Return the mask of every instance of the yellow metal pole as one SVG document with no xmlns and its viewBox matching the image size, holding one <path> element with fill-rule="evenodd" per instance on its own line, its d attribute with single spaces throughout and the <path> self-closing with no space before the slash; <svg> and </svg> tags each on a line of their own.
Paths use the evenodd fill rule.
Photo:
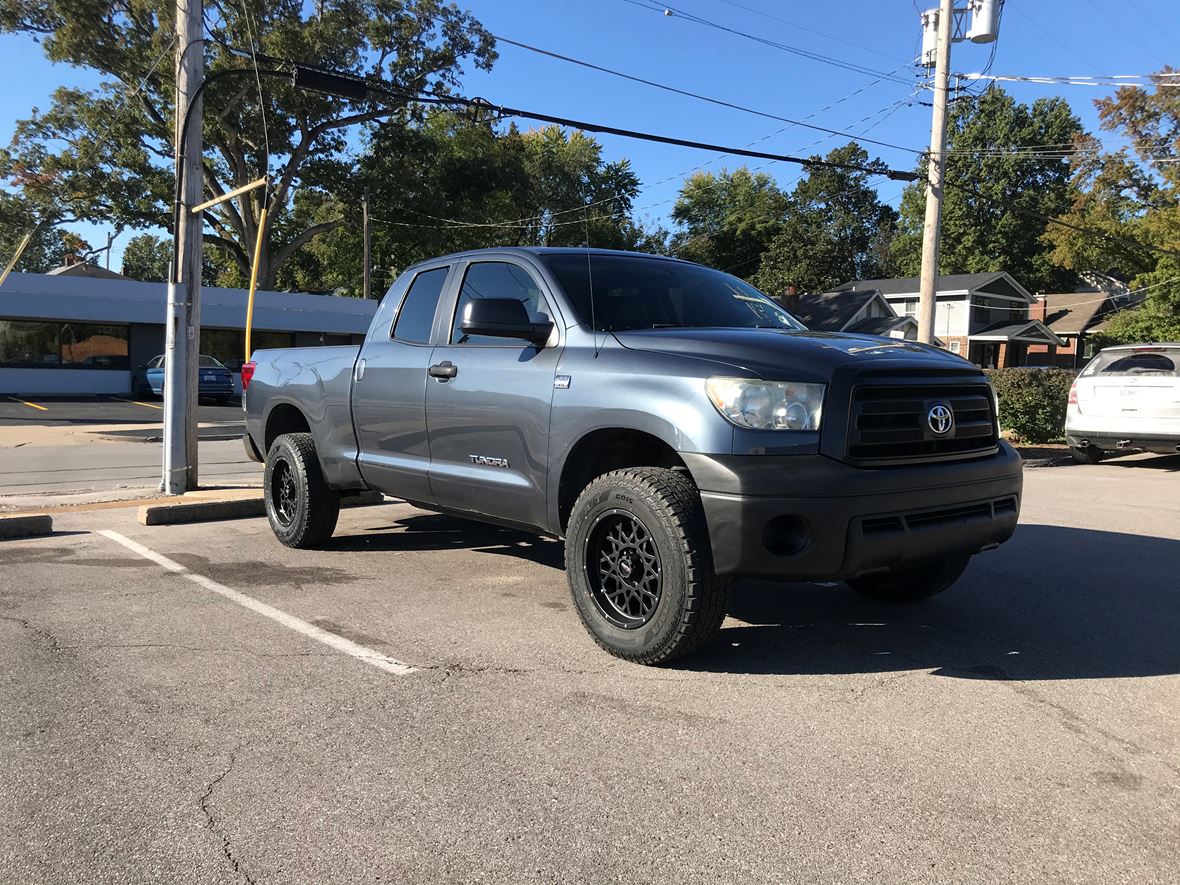
<svg viewBox="0 0 1180 885">
<path fill-rule="evenodd" d="M 13 256 L 0 274 L 0 286 L 2 286 L 7 277 L 13 269 L 31 240 L 33 234 L 30 231 L 22 240 L 18 246 Z"/>
<path fill-rule="evenodd" d="M 245 330 L 245 360 L 249 361 L 251 357 L 251 344 L 252 320 L 260 255 L 267 224 L 267 212 L 265 205 L 261 210 L 251 272 Z"/>
</svg>

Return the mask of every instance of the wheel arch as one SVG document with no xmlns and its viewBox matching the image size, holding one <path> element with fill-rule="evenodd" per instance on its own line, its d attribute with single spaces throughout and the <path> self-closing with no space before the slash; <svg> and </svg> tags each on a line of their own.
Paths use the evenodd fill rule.
<svg viewBox="0 0 1180 885">
<path fill-rule="evenodd" d="M 689 476 L 687 466 L 671 444 L 648 431 L 622 427 L 606 427 L 588 431 L 577 440 L 562 463 L 557 486 L 557 514 L 559 530 L 564 534 L 574 504 L 582 489 L 597 477 L 612 471 L 628 467 L 649 466 L 683 470 Z"/>
<path fill-rule="evenodd" d="M 282 402 L 277 404 L 269 411 L 264 425 L 263 442 L 263 456 L 267 453 L 275 439 L 284 434 L 288 433 L 311 432 L 310 423 L 302 411 L 296 406 L 288 402 Z"/>
</svg>

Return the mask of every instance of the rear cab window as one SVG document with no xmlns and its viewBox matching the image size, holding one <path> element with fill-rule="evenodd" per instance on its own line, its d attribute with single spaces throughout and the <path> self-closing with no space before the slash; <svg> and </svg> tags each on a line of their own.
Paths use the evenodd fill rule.
<svg viewBox="0 0 1180 885">
<path fill-rule="evenodd" d="M 424 344 L 429 343 L 439 300 L 443 291 L 450 267 L 446 266 L 422 271 L 413 279 L 398 311 L 392 331 L 392 337 L 397 340 L 411 343 Z"/>
</svg>

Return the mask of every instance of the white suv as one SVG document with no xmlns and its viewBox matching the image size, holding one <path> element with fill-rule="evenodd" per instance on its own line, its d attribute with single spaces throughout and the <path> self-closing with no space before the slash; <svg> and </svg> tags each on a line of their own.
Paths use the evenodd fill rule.
<svg viewBox="0 0 1180 885">
<path fill-rule="evenodd" d="M 1117 346 L 1104 349 L 1081 372 L 1070 390 L 1065 428 L 1067 441 L 1077 462 L 1097 463 L 1107 450 L 1136 448 L 1159 453 L 1180 453 L 1180 343 Z"/>
</svg>

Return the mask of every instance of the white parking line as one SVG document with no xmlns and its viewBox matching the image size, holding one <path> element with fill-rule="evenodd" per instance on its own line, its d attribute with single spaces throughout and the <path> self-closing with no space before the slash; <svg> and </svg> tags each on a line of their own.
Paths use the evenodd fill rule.
<svg viewBox="0 0 1180 885">
<path fill-rule="evenodd" d="M 164 568 L 236 603 L 295 631 L 393 675 L 406 675 L 418 672 L 416 668 L 333 633 L 329 632 L 197 573 L 131 539 L 111 530 L 99 530 L 98 534 L 116 542 L 142 557 Z"/>
</svg>

